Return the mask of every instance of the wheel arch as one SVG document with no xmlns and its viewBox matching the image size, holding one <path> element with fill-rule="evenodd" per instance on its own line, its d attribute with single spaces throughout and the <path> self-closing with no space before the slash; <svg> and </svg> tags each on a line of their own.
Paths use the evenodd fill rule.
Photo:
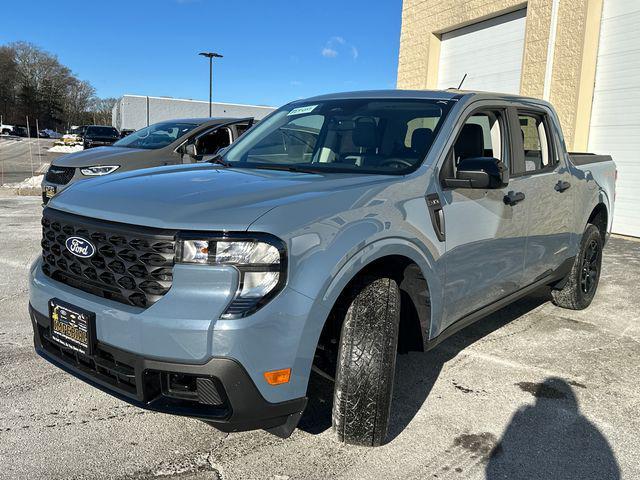
<svg viewBox="0 0 640 480">
<path fill-rule="evenodd" d="M 599 229 L 602 240 L 604 246 L 606 242 L 609 222 L 609 215 L 607 206 L 602 200 L 593 207 L 586 223 L 595 225 Z"/>
<path fill-rule="evenodd" d="M 346 296 L 351 285 L 364 275 L 387 275 L 397 281 L 401 291 L 401 320 L 400 347 L 401 351 L 424 350 L 434 327 L 434 319 L 439 318 L 440 304 L 440 281 L 433 259 L 424 255 L 413 243 L 403 240 L 399 244 L 397 239 L 375 242 L 352 257 L 339 271 L 325 291 L 321 301 L 326 307 L 327 311 L 319 341 L 319 343 L 331 328 L 340 328 L 335 322 L 341 322 L 341 315 L 346 312 L 344 302 L 348 300 Z"/>
</svg>

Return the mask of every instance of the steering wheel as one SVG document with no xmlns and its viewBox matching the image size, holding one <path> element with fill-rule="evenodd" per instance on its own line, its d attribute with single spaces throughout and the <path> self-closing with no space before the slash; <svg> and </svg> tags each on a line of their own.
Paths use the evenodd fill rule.
<svg viewBox="0 0 640 480">
<path fill-rule="evenodd" d="M 397 167 L 395 168 L 408 167 L 413 167 L 414 164 L 407 160 L 399 158 L 390 158 L 381 162 L 380 165 L 382 167 L 395 165 Z"/>
</svg>

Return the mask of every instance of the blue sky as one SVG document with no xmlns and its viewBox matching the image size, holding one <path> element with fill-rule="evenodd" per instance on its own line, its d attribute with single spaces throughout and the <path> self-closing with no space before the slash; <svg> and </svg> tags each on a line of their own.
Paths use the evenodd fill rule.
<svg viewBox="0 0 640 480">
<path fill-rule="evenodd" d="M 208 96 L 208 65 L 206 59 L 196 55 L 201 50 L 217 51 L 226 56 L 214 62 L 214 100 L 220 101 L 278 106 L 294 99 L 327 92 L 395 87 L 401 18 L 401 0 L 325 0 L 312 2 L 303 0 L 233 1 L 204 0 L 108 1 L 71 1 L 57 2 L 33 0 L 13 3 L 11 15 L 3 8 L 0 32 L 0 44 L 21 40 L 32 42 L 54 54 L 80 78 L 89 81 L 103 97 L 126 94 L 159 95 L 207 100 Z"/>
</svg>

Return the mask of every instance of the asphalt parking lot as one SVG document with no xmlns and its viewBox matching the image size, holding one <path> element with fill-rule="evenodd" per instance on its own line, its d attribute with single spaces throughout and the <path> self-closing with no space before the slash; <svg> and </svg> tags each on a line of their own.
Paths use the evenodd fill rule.
<svg viewBox="0 0 640 480">
<path fill-rule="evenodd" d="M 260 431 L 226 435 L 199 421 L 143 411 L 106 395 L 63 373 L 35 355 L 27 309 L 27 275 L 29 263 L 38 255 L 40 236 L 38 197 L 0 196 L 0 251 L 0 478 L 170 478 L 279 479 L 318 478 L 503 479 L 564 479 L 595 480 L 640 478 L 640 324 L 640 242 L 613 237 L 606 250 L 600 288 L 591 308 L 578 312 L 555 308 L 544 291 L 523 300 L 462 331 L 427 354 L 410 353 L 399 357 L 389 443 L 374 450 L 337 444 L 330 430 L 330 384 L 313 377 L 311 407 L 293 436 L 285 441 Z"/>
<path fill-rule="evenodd" d="M 44 166 L 48 164 L 55 158 L 62 154 L 47 151 L 52 147 L 54 140 L 50 139 L 32 139 L 17 137 L 13 137 L 2 136 L 0 139 L 0 185 L 20 182 L 34 175 L 42 174 Z"/>
</svg>

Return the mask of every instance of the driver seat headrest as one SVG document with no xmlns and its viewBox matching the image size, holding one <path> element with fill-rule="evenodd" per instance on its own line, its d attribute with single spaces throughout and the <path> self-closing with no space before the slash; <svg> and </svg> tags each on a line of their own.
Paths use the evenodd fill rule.
<svg viewBox="0 0 640 480">
<path fill-rule="evenodd" d="M 363 148 L 374 148 L 378 147 L 377 130 L 377 125 L 373 119 L 364 118 L 357 120 L 353 132 L 353 142 L 355 146 Z"/>
<path fill-rule="evenodd" d="M 425 152 L 429 147 L 433 141 L 434 136 L 433 131 L 429 128 L 416 128 L 413 132 L 411 138 L 411 149 L 415 152 L 421 154 Z"/>
</svg>

